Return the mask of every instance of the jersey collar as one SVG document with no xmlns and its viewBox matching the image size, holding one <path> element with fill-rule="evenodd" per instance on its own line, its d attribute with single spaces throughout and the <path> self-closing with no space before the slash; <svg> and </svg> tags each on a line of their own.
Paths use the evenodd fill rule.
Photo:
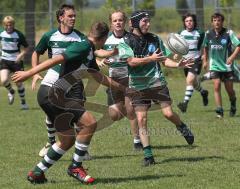
<svg viewBox="0 0 240 189">
<path fill-rule="evenodd" d="M 73 28 L 70 32 L 64 33 L 62 32 L 60 27 L 59 26 L 58 30 L 61 34 L 66 35 L 68 35 L 72 33 L 73 32 Z"/>
</svg>

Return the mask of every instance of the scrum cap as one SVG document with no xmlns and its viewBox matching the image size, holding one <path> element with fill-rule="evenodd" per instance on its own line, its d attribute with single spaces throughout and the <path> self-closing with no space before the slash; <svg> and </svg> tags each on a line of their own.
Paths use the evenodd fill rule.
<svg viewBox="0 0 240 189">
<path fill-rule="evenodd" d="M 134 11 L 136 12 L 132 13 L 131 17 L 130 20 L 131 18 L 132 27 L 135 28 L 139 28 L 139 24 L 141 19 L 146 17 L 149 18 L 149 14 L 145 11 Z"/>
</svg>

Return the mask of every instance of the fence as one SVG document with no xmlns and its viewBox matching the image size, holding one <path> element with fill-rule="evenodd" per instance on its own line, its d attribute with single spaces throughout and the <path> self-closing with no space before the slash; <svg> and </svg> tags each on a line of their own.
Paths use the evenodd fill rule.
<svg viewBox="0 0 240 189">
<path fill-rule="evenodd" d="M 57 27 L 57 23 L 55 17 L 55 12 L 50 13 L 48 12 L 38 12 L 28 13 L 28 21 L 36 24 L 26 25 L 25 19 L 26 15 L 26 12 L 0 12 L 0 19 L 7 15 L 10 15 L 14 17 L 16 21 L 15 27 L 26 34 L 25 29 L 32 31 L 35 34 L 33 35 L 26 36 L 29 43 L 34 44 L 39 40 L 43 33 L 51 29 L 51 26 Z M 155 33 L 164 33 L 175 32 L 182 28 L 182 24 L 181 17 L 176 9 L 172 8 L 163 8 L 155 10 L 155 14 L 151 21 L 151 31 Z M 85 8 L 87 9 L 77 10 L 77 17 L 76 24 L 75 28 L 76 28 L 85 33 L 87 33 L 89 29 L 91 24 L 95 21 L 103 21 L 108 22 L 108 16 L 110 12 L 105 8 L 93 9 Z M 219 10 L 226 16 L 225 25 L 238 33 L 240 30 L 240 25 L 238 20 L 240 9 L 240 7 L 232 7 Z M 211 27 L 210 16 L 215 12 L 214 7 L 206 7 L 203 11 L 204 30 Z M 194 12 L 195 10 L 191 10 L 186 10 L 184 11 Z M 34 37 L 29 38 L 29 36 L 36 36 Z M 35 31 L 33 30 L 35 26 Z M 50 21 L 53 20 L 53 23 Z"/>
</svg>

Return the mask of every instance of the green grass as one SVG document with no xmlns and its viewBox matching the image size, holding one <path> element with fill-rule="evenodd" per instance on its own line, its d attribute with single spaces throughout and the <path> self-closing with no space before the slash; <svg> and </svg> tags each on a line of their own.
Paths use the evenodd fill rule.
<svg viewBox="0 0 240 189">
<path fill-rule="evenodd" d="M 224 119 L 220 120 L 216 119 L 214 111 L 215 107 L 211 80 L 202 84 L 210 91 L 209 101 L 209 106 L 203 107 L 200 95 L 195 92 L 189 105 L 188 112 L 182 115 L 176 107 L 176 104 L 183 99 L 185 86 L 183 77 L 169 77 L 168 80 L 174 109 L 191 128 L 194 133 L 196 138 L 195 144 L 191 147 L 187 146 L 185 140 L 177 133 L 173 124 L 164 119 L 160 111 L 153 111 L 149 113 L 149 126 L 151 135 L 151 142 L 157 165 L 146 168 L 142 167 L 143 152 L 133 152 L 132 138 L 129 132 L 129 125 L 128 120 L 124 119 L 103 130 L 96 133 L 91 143 L 90 152 L 94 159 L 83 164 L 88 168 L 91 175 L 97 178 L 96 184 L 90 186 L 82 185 L 67 175 L 66 170 L 71 160 L 73 148 L 57 163 L 45 174 L 50 182 L 46 184 L 33 186 L 26 181 L 26 175 L 41 159 L 38 155 L 39 151 L 46 142 L 46 133 L 44 125 L 44 114 L 39 108 L 36 99 L 36 92 L 30 91 L 30 81 L 26 82 L 27 94 L 27 100 L 30 107 L 29 111 L 20 111 L 20 104 L 18 96 L 15 102 L 11 107 L 7 103 L 7 92 L 2 86 L 0 90 L 0 170 L 1 174 L 0 181 L 0 189 L 16 188 L 20 189 L 33 188 L 59 188 L 63 189 L 73 188 L 80 189 L 84 188 L 97 189 L 115 188 L 122 189 L 141 189 L 159 188 L 170 189 L 174 188 L 183 189 L 200 189 L 239 188 L 240 138 L 240 127 L 239 110 L 235 118 L 228 117 L 229 106 L 229 102 L 224 89 L 223 94 L 225 113 Z M 100 89 L 96 98 L 90 98 L 90 100 L 103 104 L 105 104 L 106 97 L 103 89 Z M 239 100 L 239 84 L 235 84 L 235 89 Z"/>
</svg>

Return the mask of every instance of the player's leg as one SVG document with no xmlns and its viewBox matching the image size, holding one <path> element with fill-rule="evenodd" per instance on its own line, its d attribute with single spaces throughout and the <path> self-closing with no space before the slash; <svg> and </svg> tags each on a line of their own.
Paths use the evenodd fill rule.
<svg viewBox="0 0 240 189">
<path fill-rule="evenodd" d="M 149 105 L 143 103 L 141 106 L 138 102 L 138 105 L 134 105 L 134 109 L 136 114 L 139 130 L 139 135 L 143 146 L 144 158 L 144 162 L 143 160 L 144 166 L 148 166 L 156 163 L 155 162 L 153 155 L 152 150 L 150 143 L 150 138 L 147 126 L 147 112 L 149 108 Z"/>
<path fill-rule="evenodd" d="M 191 131 L 187 126 L 186 124 L 181 121 L 178 115 L 174 112 L 173 111 L 171 106 L 164 106 L 166 107 L 162 107 L 162 112 L 165 117 L 166 118 L 170 121 L 175 124 L 178 131 L 182 134 L 189 145 L 192 145 L 194 142 L 194 136 Z"/>
<path fill-rule="evenodd" d="M 67 129 L 69 130 L 59 132 L 58 135 L 59 141 L 52 145 L 45 156 L 44 157 L 34 168 L 33 170 L 29 172 L 27 178 L 30 182 L 34 184 L 38 184 L 47 182 L 47 180 L 44 173 L 56 162 L 64 155 L 66 151 L 72 147 L 75 141 L 75 133 L 73 129 Z"/>
<path fill-rule="evenodd" d="M 18 93 L 21 101 L 21 109 L 23 110 L 27 110 L 28 109 L 28 105 L 26 104 L 25 93 L 25 88 L 22 82 L 17 82 L 19 83 L 16 83 L 18 89 Z"/>
<path fill-rule="evenodd" d="M 54 120 L 50 118 L 54 113 L 54 108 L 50 102 L 49 101 L 48 95 L 49 93 L 50 87 L 45 85 L 40 85 L 37 95 L 37 100 L 39 105 L 46 115 L 45 123 L 47 131 L 48 139 L 48 140 L 45 146 L 40 150 L 39 155 L 40 157 L 44 157 L 48 151 L 51 145 L 53 145 L 56 141 L 55 135 L 56 131 L 55 127 L 54 126 Z"/>
<path fill-rule="evenodd" d="M 224 114 L 223 108 L 222 105 L 221 87 L 221 82 L 220 78 L 216 78 L 218 79 L 213 79 L 214 87 L 214 94 L 216 106 L 216 113 L 218 118 L 222 118 Z"/>
<path fill-rule="evenodd" d="M 214 71 L 211 71 L 210 74 L 211 79 L 213 80 L 214 88 L 214 99 L 215 97 L 216 111 L 215 109 L 217 116 L 217 118 L 222 118 L 224 114 L 223 108 L 222 105 L 221 88 L 221 81 L 223 76 L 222 73 Z"/>
<path fill-rule="evenodd" d="M 56 141 L 56 130 L 53 123 L 47 115 L 46 118 L 45 122 L 47 131 L 48 139 L 48 140 L 45 146 L 40 150 L 39 155 L 40 157 L 44 157 L 47 153 L 49 149 Z"/>
<path fill-rule="evenodd" d="M 94 182 L 95 179 L 87 174 L 86 170 L 83 168 L 82 163 L 84 159 L 84 157 L 88 150 L 88 148 L 90 144 L 91 139 L 97 127 L 97 123 L 95 119 L 91 113 L 86 111 L 82 114 L 82 115 L 77 124 L 77 134 L 75 144 L 75 151 L 73 157 L 72 162 L 68 168 L 68 174 L 81 182 L 86 183 L 90 183 Z"/>
<path fill-rule="evenodd" d="M 171 106 L 172 102 L 168 88 L 166 86 L 155 90 L 155 95 L 156 95 L 155 99 L 158 99 L 163 115 L 170 121 L 176 125 L 176 127 L 184 137 L 188 144 L 192 145 L 194 141 L 194 137 L 192 133 L 188 127 L 187 128 L 186 124 L 181 121 L 178 115 L 174 112 L 173 111 Z"/>
<path fill-rule="evenodd" d="M 10 70 L 8 69 L 1 69 L 0 72 L 1 78 L 1 82 L 4 87 L 8 90 L 8 101 L 10 105 L 13 104 L 14 100 L 15 91 L 14 90 L 12 87 L 10 80 Z"/>
<path fill-rule="evenodd" d="M 139 134 L 139 129 L 137 121 L 135 111 L 134 113 L 134 109 L 132 105 L 129 97 L 125 97 L 125 106 L 127 114 L 127 118 L 129 119 L 131 130 L 132 136 L 133 134 L 134 149 L 137 150 L 142 150 L 143 146 L 141 142 L 141 140 Z"/>
<path fill-rule="evenodd" d="M 201 74 L 202 65 L 201 61 L 197 61 L 194 65 L 190 70 L 190 73 L 194 75 L 193 85 L 195 90 L 196 90 L 201 93 L 203 104 L 205 106 L 209 105 L 208 104 L 208 91 L 201 86 L 201 82 L 199 76 L 200 72 Z"/>
<path fill-rule="evenodd" d="M 124 107 L 124 102 L 122 101 L 117 103 L 116 103 L 109 106 L 109 114 L 110 118 L 114 121 L 118 121 L 122 119 L 126 114 L 126 111 Z"/>
<path fill-rule="evenodd" d="M 185 94 L 183 102 L 181 102 L 177 105 L 178 107 L 183 113 L 187 111 L 187 107 L 191 97 L 192 97 L 193 91 L 194 93 L 194 89 L 193 82 L 194 84 L 195 75 L 188 71 L 188 69 L 186 70 L 185 68 L 184 72 L 185 70 L 186 78 L 186 87 Z"/>
<path fill-rule="evenodd" d="M 225 88 L 228 94 L 230 102 L 230 110 L 229 114 L 232 118 L 236 113 L 236 97 L 235 92 L 233 86 L 233 81 L 231 80 L 228 80 L 224 81 Z"/>
</svg>

